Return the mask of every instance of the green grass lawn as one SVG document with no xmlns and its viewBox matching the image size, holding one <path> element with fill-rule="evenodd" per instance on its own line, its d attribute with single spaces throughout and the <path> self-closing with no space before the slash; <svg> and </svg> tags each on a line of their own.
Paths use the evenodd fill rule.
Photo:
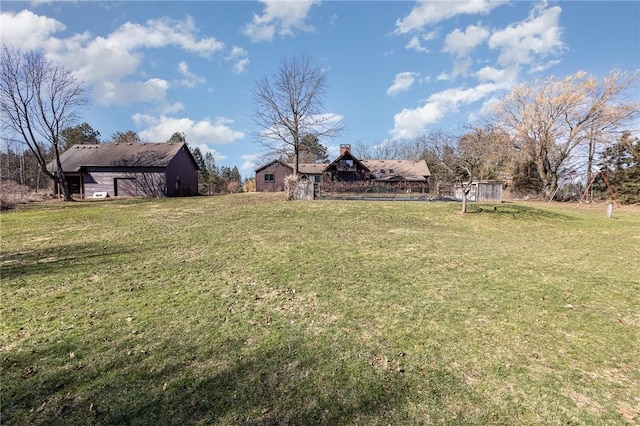
<svg viewBox="0 0 640 426">
<path fill-rule="evenodd" d="M 518 203 L 482 206 L 483 212 L 461 215 L 458 203 L 336 201 L 284 202 L 281 195 L 244 194 L 231 196 L 152 200 L 124 200 L 44 204 L 2 215 L 2 294 L 0 339 L 2 424 L 308 424 L 312 425 L 361 424 L 636 424 L 640 422 L 640 211 L 620 208 L 607 220 L 604 207 Z"/>
</svg>

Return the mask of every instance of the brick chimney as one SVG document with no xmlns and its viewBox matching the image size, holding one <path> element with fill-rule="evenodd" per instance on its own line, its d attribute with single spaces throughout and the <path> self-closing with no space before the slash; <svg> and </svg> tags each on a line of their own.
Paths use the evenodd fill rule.
<svg viewBox="0 0 640 426">
<path fill-rule="evenodd" d="M 350 154 L 351 150 L 351 145 L 349 144 L 341 144 L 340 147 L 340 155 L 341 157 L 344 153 L 349 152 Z"/>
</svg>

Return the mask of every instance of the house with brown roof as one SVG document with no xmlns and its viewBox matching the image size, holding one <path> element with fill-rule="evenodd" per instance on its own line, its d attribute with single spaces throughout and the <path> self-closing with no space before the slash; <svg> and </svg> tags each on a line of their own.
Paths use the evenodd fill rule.
<svg viewBox="0 0 640 426">
<path fill-rule="evenodd" d="M 284 190 L 284 180 L 286 176 L 293 174 L 294 168 L 294 164 L 280 160 L 276 160 L 256 169 L 256 192 L 278 192 Z M 324 169 L 327 165 L 326 164 L 304 163 L 299 163 L 299 173 L 311 181 L 319 183 Z"/>
<path fill-rule="evenodd" d="M 332 163 L 310 164 L 299 164 L 299 173 L 315 183 L 341 182 L 354 183 L 358 182 L 405 188 L 413 188 L 425 192 L 428 188 L 429 168 L 424 160 L 415 161 L 409 160 L 360 160 L 353 155 L 350 144 L 343 144 L 340 148 L 340 154 Z M 271 192 L 284 190 L 284 178 L 293 172 L 293 164 L 277 160 L 273 162 L 256 169 L 256 192 Z"/>
<path fill-rule="evenodd" d="M 74 145 L 60 156 L 61 166 L 73 195 L 85 198 L 97 196 L 156 197 L 166 197 L 198 195 L 198 167 L 186 143 L 128 143 L 82 144 Z M 56 165 L 54 161 L 46 167 L 52 172 L 56 171 Z"/>
</svg>

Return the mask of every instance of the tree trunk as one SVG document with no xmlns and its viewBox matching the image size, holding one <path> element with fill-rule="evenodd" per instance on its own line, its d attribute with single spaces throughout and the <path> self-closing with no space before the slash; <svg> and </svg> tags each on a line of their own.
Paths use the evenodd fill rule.
<svg viewBox="0 0 640 426">
<path fill-rule="evenodd" d="M 543 186 L 544 196 L 546 200 L 551 200 L 551 198 L 555 193 L 558 186 L 558 179 L 556 171 L 554 171 L 548 161 L 543 159 L 536 162 L 538 168 L 538 172 L 542 182 Z"/>
<path fill-rule="evenodd" d="M 590 183 L 593 176 L 593 164 L 595 156 L 595 151 L 596 145 L 595 140 L 592 136 L 589 140 L 588 148 L 587 171 L 587 177 L 586 181 L 588 185 L 589 181 Z M 591 190 L 587 195 L 587 201 L 591 201 L 593 198 Z"/>
<path fill-rule="evenodd" d="M 56 147 L 55 152 L 56 167 L 57 169 L 54 180 L 58 183 L 58 186 L 62 189 L 62 193 L 65 201 L 74 201 L 71 194 L 70 189 L 61 164 L 59 152 Z"/>
</svg>

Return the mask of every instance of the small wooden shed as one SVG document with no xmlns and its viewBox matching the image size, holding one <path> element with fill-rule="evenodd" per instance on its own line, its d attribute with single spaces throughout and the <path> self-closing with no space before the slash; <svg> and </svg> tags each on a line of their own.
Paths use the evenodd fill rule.
<svg viewBox="0 0 640 426">
<path fill-rule="evenodd" d="M 478 180 L 471 183 L 469 194 L 467 196 L 468 201 L 480 202 L 501 203 L 503 200 L 503 182 L 495 180 Z M 455 198 L 462 201 L 462 186 L 458 184 L 455 187 Z"/>
</svg>

